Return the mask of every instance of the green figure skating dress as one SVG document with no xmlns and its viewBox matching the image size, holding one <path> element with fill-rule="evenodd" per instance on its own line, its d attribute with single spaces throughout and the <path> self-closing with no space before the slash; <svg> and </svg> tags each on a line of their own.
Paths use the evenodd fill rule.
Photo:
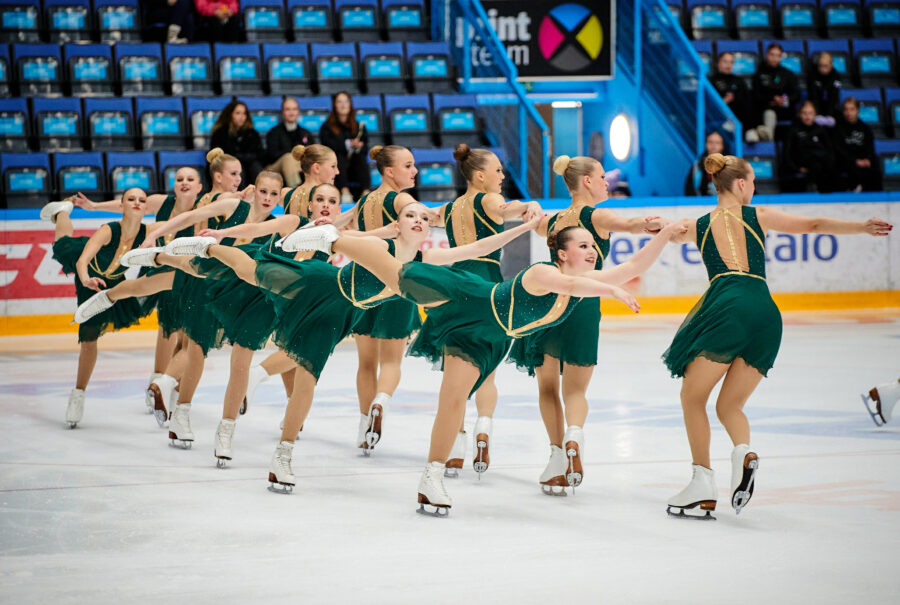
<svg viewBox="0 0 900 605">
<path fill-rule="evenodd" d="M 398 298 L 386 304 L 382 304 L 366 312 L 351 333 L 383 339 L 406 339 L 422 325 L 417 306 L 403 299 Z M 394 207 L 397 192 L 389 192 L 382 200 L 379 195 L 368 194 L 363 196 L 357 204 L 357 221 L 359 230 L 364 231 L 375 229 L 397 220 L 398 214 Z"/>
<path fill-rule="evenodd" d="M 780 313 L 772 298 L 765 280 L 765 235 L 758 221 L 755 207 L 743 206 L 740 217 L 726 209 L 717 210 L 697 219 L 697 240 L 710 281 L 708 289 L 680 326 L 671 345 L 662 357 L 673 377 L 683 377 L 687 366 L 698 356 L 720 363 L 730 363 L 739 357 L 765 376 L 774 363 L 780 346 L 782 331 L 782 321 Z M 736 257 L 735 244 L 729 227 L 743 228 L 746 242 L 747 269 L 732 270 L 724 262 L 710 229 L 715 221 L 724 221 L 732 258 Z"/>
<path fill-rule="evenodd" d="M 179 296 L 173 288 L 141 299 L 142 307 L 147 314 L 156 309 L 158 322 L 166 338 L 183 328 L 183 307 Z M 175 194 L 169 194 L 156 214 L 156 222 L 166 221 L 170 219 L 175 206 Z M 164 246 L 177 237 L 188 237 L 194 234 L 193 226 L 189 226 L 176 233 L 157 238 L 156 246 Z M 147 267 L 141 270 L 140 276 L 147 276 L 174 271 L 174 268 L 167 266 Z"/>
<path fill-rule="evenodd" d="M 518 368 L 533 376 L 535 367 L 543 366 L 545 355 L 559 359 L 561 373 L 565 364 L 587 367 L 597 365 L 599 334 L 599 324 L 601 317 L 600 298 L 584 298 L 578 304 L 573 312 L 561 323 L 551 328 L 515 341 L 511 349 L 508 361 L 515 363 Z M 566 227 L 576 225 L 589 231 L 594 241 L 594 247 L 598 255 L 595 265 L 595 270 L 601 270 L 611 244 L 609 238 L 602 238 L 595 229 L 591 220 L 594 208 L 585 205 L 580 210 L 572 209 L 563 210 L 549 219 L 548 232 L 553 233 Z M 551 251 L 552 260 L 556 260 L 554 251 Z"/>
<path fill-rule="evenodd" d="M 580 299 L 556 294 L 537 296 L 528 293 L 522 285 L 521 280 L 528 267 L 511 279 L 498 283 L 494 283 L 461 269 L 417 263 L 405 263 L 401 270 L 399 283 L 403 297 L 420 304 L 426 304 L 443 301 L 442 321 L 436 325 L 431 339 L 410 350 L 409 354 L 429 359 L 437 369 L 443 369 L 443 357 L 449 355 L 463 359 L 479 369 L 480 376 L 470 393 L 474 393 L 505 357 L 513 340 L 552 327 L 563 321 L 574 310 Z"/>
<path fill-rule="evenodd" d="M 120 265 L 119 260 L 124 253 L 141 245 L 146 235 L 146 225 L 141 224 L 135 239 L 130 245 L 122 242 L 122 226 L 120 222 L 110 222 L 105 225 L 112 231 L 110 241 L 99 250 L 93 259 L 88 262 L 88 276 L 101 278 L 105 283 L 105 289 L 109 289 L 125 280 L 126 267 Z M 137 299 L 130 298 L 118 302 L 108 309 L 79 325 L 78 342 L 94 342 L 103 334 L 110 330 L 118 330 L 137 324 L 146 314 Z M 53 258 L 59 262 L 65 274 L 76 274 L 75 281 L 77 300 L 79 306 L 97 292 L 83 285 L 77 275 L 76 264 L 90 238 L 65 236 L 55 241 L 52 248 Z"/>
<path fill-rule="evenodd" d="M 274 338 L 275 343 L 297 363 L 318 379 L 335 346 L 350 333 L 367 311 L 379 305 L 393 301 L 399 298 L 371 273 L 360 265 L 352 263 L 339 268 L 316 257 L 297 259 L 286 254 L 265 251 L 258 256 L 256 274 L 259 287 L 268 293 L 278 318 Z M 386 240 L 390 254 L 395 254 L 394 240 Z M 421 261 L 421 251 L 415 257 Z"/>
<path fill-rule="evenodd" d="M 300 185 L 289 190 L 283 197 L 284 215 L 294 214 L 302 218 L 309 218 L 309 201 L 312 199 L 314 192 L 318 186 L 313 186 L 311 189 L 304 185 Z"/>
</svg>

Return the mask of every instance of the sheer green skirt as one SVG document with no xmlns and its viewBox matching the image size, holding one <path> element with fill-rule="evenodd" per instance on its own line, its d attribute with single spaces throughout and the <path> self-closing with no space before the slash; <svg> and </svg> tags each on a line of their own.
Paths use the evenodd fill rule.
<svg viewBox="0 0 900 605">
<path fill-rule="evenodd" d="M 517 368 L 534 377 L 534 369 L 543 365 L 545 355 L 559 360 L 561 373 L 565 364 L 588 367 L 597 365 L 598 356 L 599 326 L 601 315 L 599 298 L 585 298 L 580 301 L 564 321 L 552 327 L 515 340 L 513 344 L 507 361 L 516 364 Z"/>
<path fill-rule="evenodd" d="M 209 350 L 220 348 L 225 342 L 224 328 L 213 312 L 210 303 L 207 280 L 190 275 L 182 271 L 176 271 L 172 290 L 180 302 L 183 315 L 182 328 L 187 336 L 200 346 L 205 357 Z M 214 265 L 215 259 L 198 259 L 192 259 L 191 264 L 195 271 L 202 275 Z"/>
</svg>

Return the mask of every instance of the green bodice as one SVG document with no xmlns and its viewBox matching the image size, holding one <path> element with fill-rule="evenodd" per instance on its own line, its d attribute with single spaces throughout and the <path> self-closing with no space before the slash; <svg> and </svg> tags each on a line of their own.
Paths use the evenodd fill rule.
<svg viewBox="0 0 900 605">
<path fill-rule="evenodd" d="M 496 284 L 491 291 L 491 305 L 495 319 L 508 336 L 518 338 L 559 323 L 569 315 L 581 299 L 553 293 L 539 296 L 528 293 L 522 284 L 522 275 L 532 267 L 528 267 L 511 279 Z"/>
<path fill-rule="evenodd" d="M 394 203 L 397 193 L 392 191 L 385 195 L 382 199 L 371 192 L 363 196 L 357 204 L 357 224 L 360 231 L 372 230 L 396 221 L 398 217 L 398 213 L 394 207 Z"/>
<path fill-rule="evenodd" d="M 337 275 L 338 284 L 342 295 L 356 307 L 364 309 L 372 308 L 386 301 L 400 298 L 395 292 L 387 287 L 373 274 L 362 266 L 354 261 L 340 268 Z M 388 251 L 393 257 L 396 253 L 396 248 L 394 240 L 385 240 L 388 245 Z M 422 251 L 417 251 L 414 261 L 422 262 Z"/>
<path fill-rule="evenodd" d="M 473 199 L 465 196 L 456 199 L 444 207 L 444 219 L 448 241 L 451 248 L 462 245 L 469 244 L 504 231 L 504 223 L 495 223 L 488 217 L 483 205 L 484 193 L 479 193 Z M 483 257 L 471 259 L 492 262 L 499 264 L 502 250 L 498 249 Z"/>
<path fill-rule="evenodd" d="M 122 226 L 120 222 L 110 222 L 105 225 L 112 231 L 110 241 L 102 247 L 88 263 L 88 274 L 92 277 L 99 277 L 109 280 L 119 280 L 124 279 L 124 275 L 128 268 L 121 265 L 119 261 L 121 257 L 125 252 L 138 247 L 143 243 L 146 233 L 146 225 L 141 223 L 137 235 L 129 247 L 122 242 Z M 107 287 L 112 287 L 108 282 Z"/>
<path fill-rule="evenodd" d="M 276 233 L 269 236 L 263 236 L 264 238 L 263 247 L 268 253 L 278 256 L 298 261 L 313 259 L 328 262 L 331 256 L 321 251 L 308 251 L 288 252 L 274 245 L 281 238 L 280 234 Z M 311 221 L 307 218 L 300 215 L 298 228 L 305 226 Z"/>
<path fill-rule="evenodd" d="M 230 217 L 220 222 L 219 229 L 225 229 L 233 226 L 242 225 L 246 223 L 249 216 L 251 207 L 249 203 L 241 201 L 236 208 Z M 271 237 L 270 235 L 264 235 L 248 240 L 244 238 L 238 239 L 231 237 L 222 239 L 220 245 L 233 246 L 260 245 L 268 243 Z M 275 218 L 270 214 L 263 221 L 271 220 Z"/>
<path fill-rule="evenodd" d="M 696 232 L 696 239 L 711 282 L 722 275 L 748 275 L 765 280 L 765 235 L 758 221 L 755 207 L 741 206 L 741 217 L 726 209 L 718 209 L 697 219 Z M 737 270 L 730 269 L 723 260 L 711 231 L 712 222 L 718 220 L 725 222 L 725 233 L 731 247 L 736 245 L 731 236 L 731 228 L 740 225 L 744 230 L 748 267 Z M 736 258 L 736 250 L 729 251 Z"/>
<path fill-rule="evenodd" d="M 550 218 L 548 222 L 548 233 L 554 233 L 557 229 L 557 223 L 560 223 L 559 230 L 568 226 L 578 226 L 587 230 L 591 235 L 594 240 L 594 246 L 598 254 L 594 269 L 598 270 L 602 269 L 603 263 L 610 249 L 610 239 L 601 237 L 597 232 L 592 223 L 592 216 L 594 208 L 588 206 L 584 206 L 576 213 L 569 209 L 561 211 Z M 556 256 L 555 251 L 551 250 L 551 259 L 556 262 Z"/>
<path fill-rule="evenodd" d="M 176 201 L 175 193 L 168 195 L 159 209 L 156 214 L 156 222 L 161 222 L 169 220 L 172 216 Z M 180 230 L 174 234 L 170 234 L 159 237 L 156 241 L 156 246 L 164 246 L 176 238 L 181 237 L 188 237 L 194 235 L 193 226 L 189 226 Z"/>
<path fill-rule="evenodd" d="M 318 185 L 314 186 L 310 188 L 305 185 L 301 185 L 290 189 L 283 197 L 284 215 L 293 214 L 305 218 L 309 218 L 309 203 Z"/>
</svg>

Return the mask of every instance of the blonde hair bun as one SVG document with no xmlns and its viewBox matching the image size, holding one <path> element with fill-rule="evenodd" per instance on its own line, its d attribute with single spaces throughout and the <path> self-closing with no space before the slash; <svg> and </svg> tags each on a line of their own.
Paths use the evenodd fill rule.
<svg viewBox="0 0 900 605">
<path fill-rule="evenodd" d="M 206 155 L 206 159 L 208 163 L 211 163 L 221 156 L 225 153 L 223 149 L 217 147 L 210 150 Z"/>
<path fill-rule="evenodd" d="M 302 145 L 297 145 L 292 148 L 291 153 L 294 160 L 299 161 L 301 160 L 306 150 L 306 146 Z"/>
<path fill-rule="evenodd" d="M 719 153 L 713 153 L 707 157 L 704 163 L 704 168 L 707 173 L 714 175 L 722 171 L 725 167 L 728 159 L 723 155 Z"/>
<path fill-rule="evenodd" d="M 383 148 L 384 147 L 380 145 L 376 145 L 371 148 L 370 149 L 369 153 L 369 157 L 374 161 Z"/>
<path fill-rule="evenodd" d="M 562 155 L 557 157 L 553 164 L 553 172 L 558 175 L 564 175 L 566 170 L 568 167 L 571 160 L 570 156 Z"/>
</svg>

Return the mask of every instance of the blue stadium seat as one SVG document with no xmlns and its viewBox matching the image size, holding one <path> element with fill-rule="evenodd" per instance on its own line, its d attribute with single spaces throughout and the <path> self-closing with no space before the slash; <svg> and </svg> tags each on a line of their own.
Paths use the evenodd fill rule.
<svg viewBox="0 0 900 605">
<path fill-rule="evenodd" d="M 885 117 L 884 105 L 882 101 L 881 89 L 841 89 L 841 102 L 850 97 L 856 98 L 860 105 L 859 115 L 859 119 L 871 128 L 876 138 L 885 138 L 887 135 L 887 121 Z"/>
<path fill-rule="evenodd" d="M 218 77 L 223 94 L 248 93 L 260 94 L 262 90 L 263 72 L 259 45 L 254 43 L 243 44 L 215 43 L 213 47 Z"/>
<path fill-rule="evenodd" d="M 6 153 L 0 154 L 0 173 L 3 195 L 0 195 L 0 202 L 6 201 L 0 207 L 13 208 L 40 207 L 50 199 L 53 187 L 50 169 L 49 154 L 42 153 Z"/>
<path fill-rule="evenodd" d="M 448 148 L 440 149 L 411 149 L 418 171 L 416 179 L 416 199 L 423 201 L 431 201 L 444 202 L 452 200 L 456 197 L 459 179 L 459 172 L 453 156 L 453 150 Z"/>
<path fill-rule="evenodd" d="M 881 163 L 883 183 L 885 191 L 893 191 L 900 190 L 900 140 L 893 139 L 891 140 L 875 140 L 875 151 Z"/>
<path fill-rule="evenodd" d="M 134 41 L 141 41 L 141 12 L 138 0 L 93 0 L 100 40 L 105 42 Z"/>
<path fill-rule="evenodd" d="M 285 42 L 286 23 L 284 0 L 241 0 L 240 8 L 244 18 L 244 31 L 249 42 Z"/>
<path fill-rule="evenodd" d="M 207 176 L 205 152 L 200 150 L 193 151 L 162 151 L 158 152 L 158 164 L 161 183 L 167 193 L 173 192 L 175 176 L 179 168 L 186 166 L 194 167 L 201 176 L 201 181 L 207 186 Z"/>
<path fill-rule="evenodd" d="M 437 135 L 439 146 L 454 148 L 458 143 L 465 143 L 474 148 L 482 146 L 481 128 L 476 97 L 472 94 L 463 94 L 447 95 L 436 94 L 432 96 L 434 128 Z"/>
<path fill-rule="evenodd" d="M 135 101 L 135 112 L 143 150 L 181 150 L 185 148 L 185 142 L 184 138 L 185 126 L 184 108 L 181 98 L 149 98 L 137 97 Z"/>
<path fill-rule="evenodd" d="M 797 84 L 802 88 L 806 88 L 806 78 L 808 62 L 808 57 L 804 40 L 773 40 L 767 39 L 761 41 L 761 48 L 763 51 L 773 43 L 779 43 L 783 48 L 783 53 L 781 65 L 791 71 L 796 77 Z"/>
<path fill-rule="evenodd" d="M 737 33 L 740 39 L 746 39 L 757 40 L 763 37 L 772 37 L 774 33 L 774 12 L 772 0 L 731 0 L 731 8 Z"/>
<path fill-rule="evenodd" d="M 824 51 L 829 52 L 832 56 L 835 69 L 844 81 L 849 81 L 852 77 L 853 72 L 850 54 L 850 46 L 848 40 L 807 40 L 807 49 L 810 60 L 810 65 L 816 65 L 818 60 L 818 54 Z"/>
<path fill-rule="evenodd" d="M 110 151 L 130 151 L 135 150 L 136 132 L 133 107 L 131 99 L 119 98 L 86 98 L 84 102 L 84 112 L 87 136 L 91 143 L 91 148 L 95 150 Z"/>
<path fill-rule="evenodd" d="M 862 19 L 863 15 L 861 0 L 820 0 L 824 29 L 828 38 L 859 37 L 863 35 Z"/>
<path fill-rule="evenodd" d="M 298 123 L 312 134 L 318 139 L 318 134 L 322 125 L 326 120 L 331 110 L 331 98 L 327 96 L 321 96 L 317 97 L 297 98 L 299 112 Z"/>
<path fill-rule="evenodd" d="M 449 45 L 445 42 L 405 42 L 405 56 L 409 71 L 412 91 L 416 93 L 436 92 L 441 93 L 455 92 L 454 76 L 450 54 Z"/>
<path fill-rule="evenodd" d="M 403 41 L 416 40 L 427 40 L 427 21 L 424 0 L 381 0 L 382 16 L 382 22 L 387 40 Z"/>
<path fill-rule="evenodd" d="M 393 93 L 397 94 L 406 92 L 406 69 L 404 58 L 403 45 L 399 42 L 372 43 L 360 42 L 358 46 L 360 59 L 363 71 L 362 78 L 368 93 Z"/>
<path fill-rule="evenodd" d="M 158 174 L 155 153 L 148 151 L 141 152 L 121 153 L 111 152 L 106 154 L 106 163 L 109 186 L 113 196 L 117 197 L 130 188 L 138 187 L 149 193 L 158 191 Z"/>
<path fill-rule="evenodd" d="M 40 41 L 41 21 L 41 5 L 39 0 L 0 0 L 0 42 L 32 42 L 36 43 Z"/>
<path fill-rule="evenodd" d="M 819 13 L 815 0 L 775 0 L 775 9 L 783 38 L 792 39 L 816 37 L 817 33 L 819 20 Z"/>
<path fill-rule="evenodd" d="M 888 117 L 888 121 L 891 126 L 893 138 L 900 138 L 900 88 L 885 88 L 884 93 L 885 108 Z"/>
<path fill-rule="evenodd" d="M 208 150 L 211 131 L 216 120 L 223 109 L 231 100 L 227 97 L 199 98 L 186 97 L 185 102 L 186 109 L 185 114 L 190 127 L 190 136 L 192 140 L 194 149 L 203 150 Z"/>
<path fill-rule="evenodd" d="M 238 100 L 244 103 L 247 107 L 248 112 L 253 121 L 254 128 L 260 135 L 264 142 L 265 138 L 269 130 L 278 124 L 281 119 L 281 113 L 282 97 L 278 96 L 269 96 L 267 97 L 239 97 Z"/>
<path fill-rule="evenodd" d="M 56 44 L 14 44 L 12 47 L 16 76 L 19 86 L 19 92 L 20 96 L 55 95 L 62 94 L 65 75 L 62 65 L 60 46 Z"/>
<path fill-rule="evenodd" d="M 715 72 L 715 67 L 713 64 L 713 42 L 710 40 L 693 40 L 692 44 L 695 50 L 706 67 L 709 73 Z"/>
<path fill-rule="evenodd" d="M 80 99 L 74 98 L 51 98 L 37 97 L 32 100 L 32 114 L 40 149 L 44 151 L 72 150 L 77 151 L 82 150 L 83 124 Z"/>
<path fill-rule="evenodd" d="M 359 93 L 358 73 L 357 69 L 358 59 L 355 45 L 351 43 L 333 44 L 324 44 L 312 43 L 310 47 L 311 62 L 315 65 L 319 94 L 329 94 L 341 91 L 345 91 L 351 94 Z"/>
<path fill-rule="evenodd" d="M 771 194 L 780 193 L 777 152 L 775 142 L 761 142 L 755 144 L 745 143 L 743 150 L 743 156 L 754 168 L 756 191 L 760 194 Z"/>
<path fill-rule="evenodd" d="M 689 14 L 690 28 L 694 39 L 728 39 L 730 36 L 729 32 L 730 24 L 728 5 L 726 0 L 687 0 L 687 9 Z"/>
<path fill-rule="evenodd" d="M 214 72 L 212 66 L 212 54 L 208 44 L 165 44 L 165 58 L 173 95 L 214 95 Z"/>
<path fill-rule="evenodd" d="M 29 136 L 31 131 L 27 101 L 25 98 L 10 98 L 8 99 L 0 99 L 0 149 L 4 152 L 19 152 L 23 153 L 29 151 Z"/>
<path fill-rule="evenodd" d="M 854 64 L 859 78 L 860 84 L 864 87 L 892 86 L 898 84 L 897 73 L 897 57 L 895 51 L 894 39 L 855 39 L 853 43 Z"/>
<path fill-rule="evenodd" d="M 385 141 L 384 116 L 382 104 L 382 99 L 380 95 L 361 95 L 353 98 L 353 105 L 355 110 L 356 118 L 359 123 L 364 125 L 368 140 L 369 147 L 376 145 L 383 145 Z"/>
<path fill-rule="evenodd" d="M 112 96 L 115 91 L 115 75 L 116 71 L 113 67 L 113 60 L 111 47 L 107 44 L 65 44 L 64 48 L 65 64 L 72 95 L 77 96 Z"/>
<path fill-rule="evenodd" d="M 8 45 L 4 43 L 0 43 L 0 98 L 10 97 L 12 93 L 12 74 L 13 72 L 10 68 L 10 58 Z"/>
<path fill-rule="evenodd" d="M 45 16 L 50 42 L 60 42 L 87 41 L 91 40 L 93 31 L 93 16 L 89 0 L 44 0 Z"/>
<path fill-rule="evenodd" d="M 685 29 L 685 17 L 686 13 L 684 7 L 683 0 L 666 0 L 665 3 L 672 17 L 676 24 Z"/>
<path fill-rule="evenodd" d="M 264 43 L 262 47 L 263 59 L 271 93 L 304 96 L 312 94 L 308 49 L 306 44 L 290 43 L 281 44 L 275 43 Z"/>
<path fill-rule="evenodd" d="M 334 0 L 335 19 L 338 32 L 342 41 L 377 41 L 381 39 L 380 13 L 377 0 Z"/>
<path fill-rule="evenodd" d="M 735 58 L 732 73 L 742 78 L 749 87 L 751 83 L 753 74 L 756 73 L 761 60 L 761 56 L 758 41 L 754 40 L 741 40 L 737 41 L 729 40 L 719 40 L 715 46 L 719 55 L 725 52 L 729 52 L 733 53 Z"/>
<path fill-rule="evenodd" d="M 900 37 L 900 3 L 895 0 L 865 0 L 865 11 L 872 36 L 896 37 Z"/>
<path fill-rule="evenodd" d="M 334 30 L 334 11 L 330 0 L 287 0 L 287 6 L 291 21 L 291 27 L 295 40 L 299 42 L 311 42 L 315 41 L 328 42 L 334 41 L 335 37 Z"/>
<path fill-rule="evenodd" d="M 409 148 L 416 147 L 434 147 L 432 132 L 432 112 L 431 105 L 428 95 L 384 95 L 384 108 L 392 143 Z"/>
<path fill-rule="evenodd" d="M 61 199 L 82 192 L 89 198 L 103 197 L 108 191 L 106 184 L 106 176 L 103 163 L 103 155 L 99 152 L 81 152 L 77 153 L 54 153 L 53 162 L 57 196 Z"/>
<path fill-rule="evenodd" d="M 156 43 L 117 43 L 114 47 L 118 78 L 121 84 L 121 91 L 123 96 L 155 96 L 164 94 L 164 79 L 163 58 L 160 45 Z"/>
</svg>

